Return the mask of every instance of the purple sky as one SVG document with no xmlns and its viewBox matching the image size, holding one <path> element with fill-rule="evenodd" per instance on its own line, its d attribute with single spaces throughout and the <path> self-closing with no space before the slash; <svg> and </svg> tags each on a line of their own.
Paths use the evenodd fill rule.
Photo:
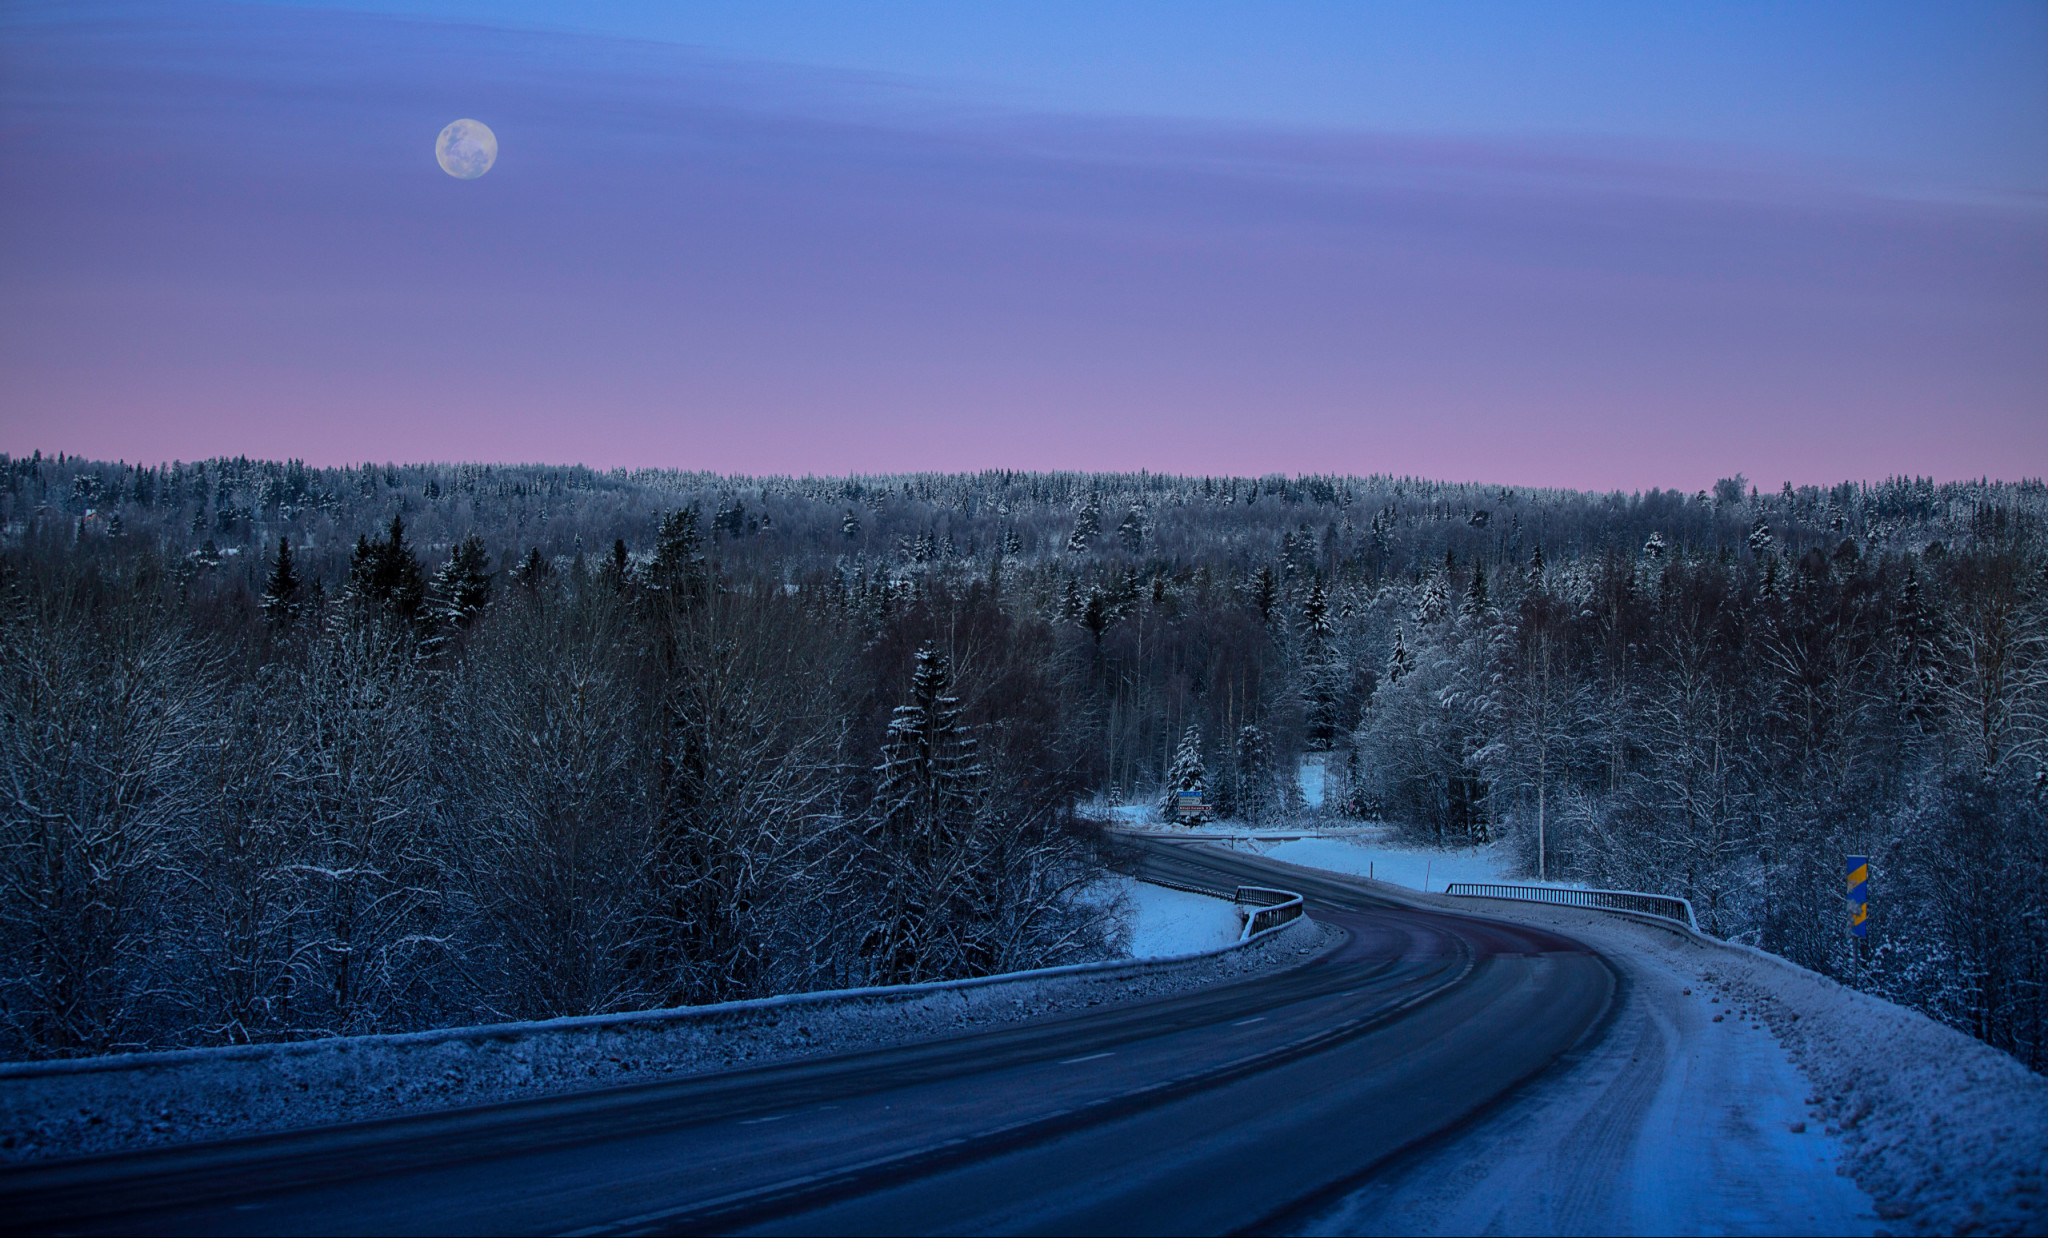
<svg viewBox="0 0 2048 1238">
<path fill-rule="evenodd" d="M 465 27 L 350 14 L 192 7 L 87 23 L 17 22 L 0 52 L 0 448 L 151 460 L 229 454 L 339 461 L 486 459 L 814 473 L 977 467 L 1403 473 L 1520 484 L 1697 489 L 1741 470 L 1764 485 L 1915 474 L 2017 478 L 2048 473 L 2048 215 L 2038 194 L 1869 193 L 1800 159 L 1690 143 L 1107 116 L 983 105 L 896 76 L 736 59 L 670 43 Z M 499 164 L 479 181 L 454 181 L 432 162 L 433 135 L 458 115 L 484 119 L 500 136 Z"/>
</svg>

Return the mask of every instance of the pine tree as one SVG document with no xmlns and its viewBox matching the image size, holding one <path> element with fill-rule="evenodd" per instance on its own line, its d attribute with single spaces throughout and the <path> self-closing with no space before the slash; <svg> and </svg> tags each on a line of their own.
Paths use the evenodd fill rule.
<svg viewBox="0 0 2048 1238">
<path fill-rule="evenodd" d="M 1269 816 L 1273 808 L 1276 789 L 1269 742 L 1263 730 L 1255 724 L 1248 724 L 1239 731 L 1236 747 L 1237 806 L 1239 813 L 1245 820 L 1256 823 Z"/>
<path fill-rule="evenodd" d="M 1117 531 L 1120 542 L 1128 553 L 1136 556 L 1142 549 L 1145 531 L 1142 512 L 1135 505 L 1121 522 Z"/>
<path fill-rule="evenodd" d="M 960 721 L 960 704 L 952 692 L 951 671 L 945 658 L 928 642 L 917 651 L 909 703 L 896 707 L 885 738 L 876 797 L 883 829 L 899 836 L 923 835 L 936 845 L 971 804 L 980 771 L 975 759 L 976 742 Z"/>
<path fill-rule="evenodd" d="M 1925 597 L 1917 569 L 1909 565 L 1896 621 L 1896 650 L 1898 705 L 1900 716 L 1910 722 L 1924 725 L 1936 716 L 1939 688 L 1937 630 Z"/>
<path fill-rule="evenodd" d="M 1331 618 L 1327 592 L 1320 580 L 1314 580 L 1304 595 L 1300 620 L 1304 636 L 1314 643 L 1325 641 L 1334 634 L 1334 625 Z"/>
<path fill-rule="evenodd" d="M 842 536 L 849 540 L 857 539 L 861 530 L 861 523 L 854 511 L 850 509 L 845 512 L 841 526 Z"/>
<path fill-rule="evenodd" d="M 1770 550 L 1775 540 L 1768 522 L 1760 513 L 1754 520 L 1746 542 L 1755 557 L 1763 558 Z"/>
<path fill-rule="evenodd" d="M 977 871 L 971 839 L 986 774 L 977 761 L 977 742 L 964 724 L 947 661 L 929 642 L 917 651 L 909 702 L 895 709 L 876 770 L 877 786 L 866 834 L 879 870 L 878 925 L 862 944 L 883 984 L 935 979 L 950 952 L 944 937 L 963 933 L 976 913 L 975 883 L 988 875 Z"/>
<path fill-rule="evenodd" d="M 269 578 L 261 601 L 266 617 L 273 627 L 282 630 L 290 627 L 299 613 L 301 582 L 293 561 L 290 537 L 280 537 L 277 557 Z"/>
<path fill-rule="evenodd" d="M 1273 611 L 1279 601 L 1279 584 L 1277 576 L 1270 564 L 1263 564 L 1255 575 L 1250 585 L 1250 601 L 1258 613 L 1262 624 L 1270 624 Z"/>
<path fill-rule="evenodd" d="M 394 515 L 386 537 L 376 540 L 361 536 L 351 559 L 348 590 L 353 597 L 388 610 L 399 617 L 410 619 L 419 613 L 425 594 L 425 583 L 418 559 L 406 541 L 402 517 Z"/>
<path fill-rule="evenodd" d="M 1378 819 L 1379 813 L 1377 800 L 1368 785 L 1359 749 L 1355 743 L 1348 749 L 1345 769 L 1346 785 L 1342 809 L 1345 815 L 1364 820 Z"/>
<path fill-rule="evenodd" d="M 1402 629 L 1397 626 L 1395 633 L 1395 643 L 1387 662 L 1385 673 L 1385 681 L 1390 686 L 1398 683 L 1414 669 L 1415 662 L 1413 653 L 1407 649 Z"/>
<path fill-rule="evenodd" d="M 1078 515 L 1075 527 L 1065 545 L 1069 553 L 1084 553 L 1101 534 L 1099 506 L 1092 500 Z"/>
<path fill-rule="evenodd" d="M 1201 733 L 1199 725 L 1190 724 L 1184 732 L 1167 775 L 1161 806 L 1162 816 L 1169 824 L 1181 821 L 1178 810 L 1181 792 L 1202 793 L 1209 779 L 1201 754 Z"/>
<path fill-rule="evenodd" d="M 678 603 L 702 598 L 708 581 L 696 508 L 690 507 L 671 512 L 664 516 L 659 526 L 653 561 L 647 571 L 647 589 Z"/>
<path fill-rule="evenodd" d="M 528 555 L 513 572 L 514 582 L 530 594 L 538 596 L 552 577 L 554 568 L 538 546 L 530 548 Z"/>
<path fill-rule="evenodd" d="M 1447 573 L 1432 573 L 1424 584 L 1415 609 L 1414 620 L 1419 626 L 1432 624 L 1443 618 L 1450 606 Z"/>
<path fill-rule="evenodd" d="M 437 603 L 436 616 L 448 624 L 465 628 L 489 604 L 492 582 L 488 556 L 481 537 L 472 533 L 459 542 L 450 558 L 436 574 L 432 591 Z"/>
<path fill-rule="evenodd" d="M 623 538 L 617 538 L 614 543 L 611 554 L 603 569 L 604 582 L 616 592 L 624 592 L 632 585 L 632 566 L 628 548 Z"/>
<path fill-rule="evenodd" d="M 1339 709 L 1346 666 L 1331 644 L 1335 632 L 1326 591 L 1320 580 L 1313 580 L 1303 599 L 1301 621 L 1304 639 L 1300 679 L 1307 737 L 1311 750 L 1324 751 L 1330 747 L 1340 729 Z"/>
<path fill-rule="evenodd" d="M 1488 608 L 1489 598 L 1486 569 L 1483 562 L 1475 561 L 1472 579 L 1468 588 L 1464 611 L 1467 615 L 1483 615 Z"/>
</svg>

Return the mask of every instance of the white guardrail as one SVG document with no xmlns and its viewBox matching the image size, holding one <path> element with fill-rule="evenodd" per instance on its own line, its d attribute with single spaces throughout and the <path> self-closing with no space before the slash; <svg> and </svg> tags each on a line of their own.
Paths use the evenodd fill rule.
<svg viewBox="0 0 2048 1238">
<path fill-rule="evenodd" d="M 1453 882 L 1446 887 L 1446 895 L 1511 900 L 1621 912 L 1675 922 L 1696 933 L 1700 931 L 1690 901 L 1681 897 L 1632 891 L 1596 890 L 1539 886 Z"/>
</svg>

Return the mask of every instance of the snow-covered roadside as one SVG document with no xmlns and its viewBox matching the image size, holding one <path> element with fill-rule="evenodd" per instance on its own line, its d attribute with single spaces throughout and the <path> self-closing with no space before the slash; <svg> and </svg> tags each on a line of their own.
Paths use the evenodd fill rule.
<svg viewBox="0 0 2048 1238">
<path fill-rule="evenodd" d="M 1407 889 L 1440 892 L 1451 882 L 1513 882 L 1521 879 L 1512 875 L 1512 861 L 1505 848 L 1498 846 L 1447 851 L 1391 845 L 1387 827 L 1370 827 L 1375 830 L 1353 839 L 1309 838 L 1273 843 L 1240 843 L 1238 848 L 1290 863 L 1371 878 Z"/>
<path fill-rule="evenodd" d="M 53 1062 L 0 1064 L 0 1161 L 24 1161 L 252 1135 L 636 1083 L 917 1041 L 1115 1003 L 1185 992 L 1262 970 L 1297 966 L 1341 941 L 1343 934 L 1303 918 L 1250 941 L 1180 958 L 1130 960 L 957 982 L 790 996 L 664 1011 L 412 1033 Z M 1204 899 L 1235 917 L 1231 904 Z"/>
<path fill-rule="evenodd" d="M 1877 1232 L 2018 1234 L 2048 1231 L 2048 1081 L 1996 1050 L 1914 1012 L 1853 990 L 1769 954 L 1606 913 L 1420 894 L 1414 902 L 1552 928 L 1594 946 L 1621 968 L 1628 983 L 1623 1011 L 1602 1041 L 1437 1155 L 1451 1163 L 1415 1166 L 1400 1200 L 1369 1187 L 1323 1218 L 1316 1232 L 1600 1231 L 1603 1225 L 1638 1232 Z M 1606 1192 L 1560 1193 L 1555 1168 L 1602 1157 L 1613 1160 L 1616 1173 Z M 1844 1195 L 1838 1171 L 1862 1190 Z"/>
<path fill-rule="evenodd" d="M 1174 838 L 1211 840 L 1230 849 L 1312 867 L 1366 877 L 1415 891 L 1440 892 L 1451 882 L 1516 883 L 1530 880 L 1518 874 L 1516 857 L 1505 843 L 1450 850 L 1402 845 L 1395 827 L 1381 823 L 1343 822 L 1310 817 L 1286 824 L 1253 826 L 1233 818 L 1170 826 L 1158 822 L 1153 807 L 1122 806 L 1114 809 L 1098 806 L 1094 815 L 1117 828 Z"/>
<path fill-rule="evenodd" d="M 1913 1011 L 1853 990 L 1771 955 L 1615 917 L 1488 903 L 1486 913 L 1558 927 L 1641 974 L 1660 970 L 1682 986 L 1678 1013 L 1694 1024 L 1685 1040 L 1695 1061 L 1734 1059 L 1739 1091 L 1694 1099 L 1729 1113 L 1753 1104 L 1756 1114 L 1809 1124 L 1802 1137 L 1839 1142 L 1842 1167 L 1872 1199 L 1876 1217 L 1894 1231 L 1928 1234 L 2015 1234 L 2048 1232 L 2048 1081 L 2004 1054 Z M 1739 1069 L 1764 1037 L 1799 1069 L 1790 1092 L 1783 1074 Z"/>
<path fill-rule="evenodd" d="M 1136 959 L 1179 957 L 1218 949 L 1239 940 L 1245 920 L 1243 913 L 1230 901 L 1138 881 L 1128 876 L 1112 875 L 1098 884 L 1094 893 L 1099 902 L 1120 902 L 1128 935 L 1126 953 Z"/>
<path fill-rule="evenodd" d="M 1872 1234 L 1880 1223 L 1872 1199 L 1839 1170 L 1849 1155 L 1844 1139 L 1822 1131 L 1805 1102 L 1813 1090 L 1782 1047 L 1762 1028 L 1724 1017 L 1689 959 L 1672 959 L 1656 930 L 1627 921 L 1601 922 L 1594 911 L 1515 911 L 1506 917 L 1555 929 L 1595 945 L 1621 970 L 1623 995 L 1600 1033 L 1478 1122 L 1400 1159 L 1306 1227 L 1310 1233 L 1429 1233 Z"/>
</svg>

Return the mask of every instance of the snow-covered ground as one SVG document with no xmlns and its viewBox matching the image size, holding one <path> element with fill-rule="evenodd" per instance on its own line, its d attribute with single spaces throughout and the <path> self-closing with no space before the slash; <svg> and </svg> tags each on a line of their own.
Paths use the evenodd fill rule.
<svg viewBox="0 0 2048 1238">
<path fill-rule="evenodd" d="M 1742 1017 L 1690 967 L 1584 922 L 1592 913 L 1578 913 L 1575 923 L 1556 925 L 1601 947 L 1620 965 L 1629 986 L 1623 1005 L 1600 1040 L 1523 1090 L 1489 1118 L 1410 1157 L 1347 1198 L 1309 1227 L 1311 1234 L 1412 1233 L 1872 1234 L 1879 1222 L 1874 1202 L 1853 1179 L 1836 1172 L 1848 1159 L 1842 1138 L 1828 1132 L 1807 1100 L 1814 1090 L 1770 1032 Z M 1619 934 L 1655 932 L 1630 925 Z"/>
<path fill-rule="evenodd" d="M 1414 1153 L 1323 1214 L 1310 1233 L 1634 1232 L 1641 1233 L 2048 1233 L 2048 1080 L 1960 1032 L 1769 955 L 1594 911 L 1424 895 L 1416 901 L 1550 927 L 1599 949 L 1625 976 L 1623 999 L 1599 1041 L 1575 1052 L 1485 1120 Z M 1603 1178 L 1582 1172 L 1587 1164 L 1613 1167 Z"/>
<path fill-rule="evenodd" d="M 1513 875 L 1507 849 L 1500 846 L 1455 850 L 1402 847 L 1389 842 L 1389 827 L 1368 827 L 1355 838 L 1309 838 L 1271 843 L 1254 841 L 1236 844 L 1236 850 L 1253 850 L 1277 860 L 1361 876 L 1409 889 L 1441 892 L 1450 882 L 1511 882 L 1522 880 Z"/>
<path fill-rule="evenodd" d="M 1212 839 L 1235 850 L 1327 870 L 1367 877 L 1413 890 L 1441 893 L 1450 882 L 1529 883 L 1531 879 L 1517 873 L 1510 849 L 1503 844 L 1474 848 L 1446 849 L 1407 846 L 1398 842 L 1394 826 L 1310 817 L 1298 821 L 1252 825 L 1238 819 L 1213 820 L 1187 826 L 1162 824 L 1153 806 L 1096 807 L 1094 815 L 1119 827 L 1176 836 Z"/>
<path fill-rule="evenodd" d="M 1173 957 L 1212 950 L 1237 941 L 1242 932 L 1244 918 L 1232 902 L 1142 882 L 1117 874 L 1099 884 L 1102 901 L 1121 898 L 1129 938 L 1126 952 L 1133 958 Z"/>
</svg>

